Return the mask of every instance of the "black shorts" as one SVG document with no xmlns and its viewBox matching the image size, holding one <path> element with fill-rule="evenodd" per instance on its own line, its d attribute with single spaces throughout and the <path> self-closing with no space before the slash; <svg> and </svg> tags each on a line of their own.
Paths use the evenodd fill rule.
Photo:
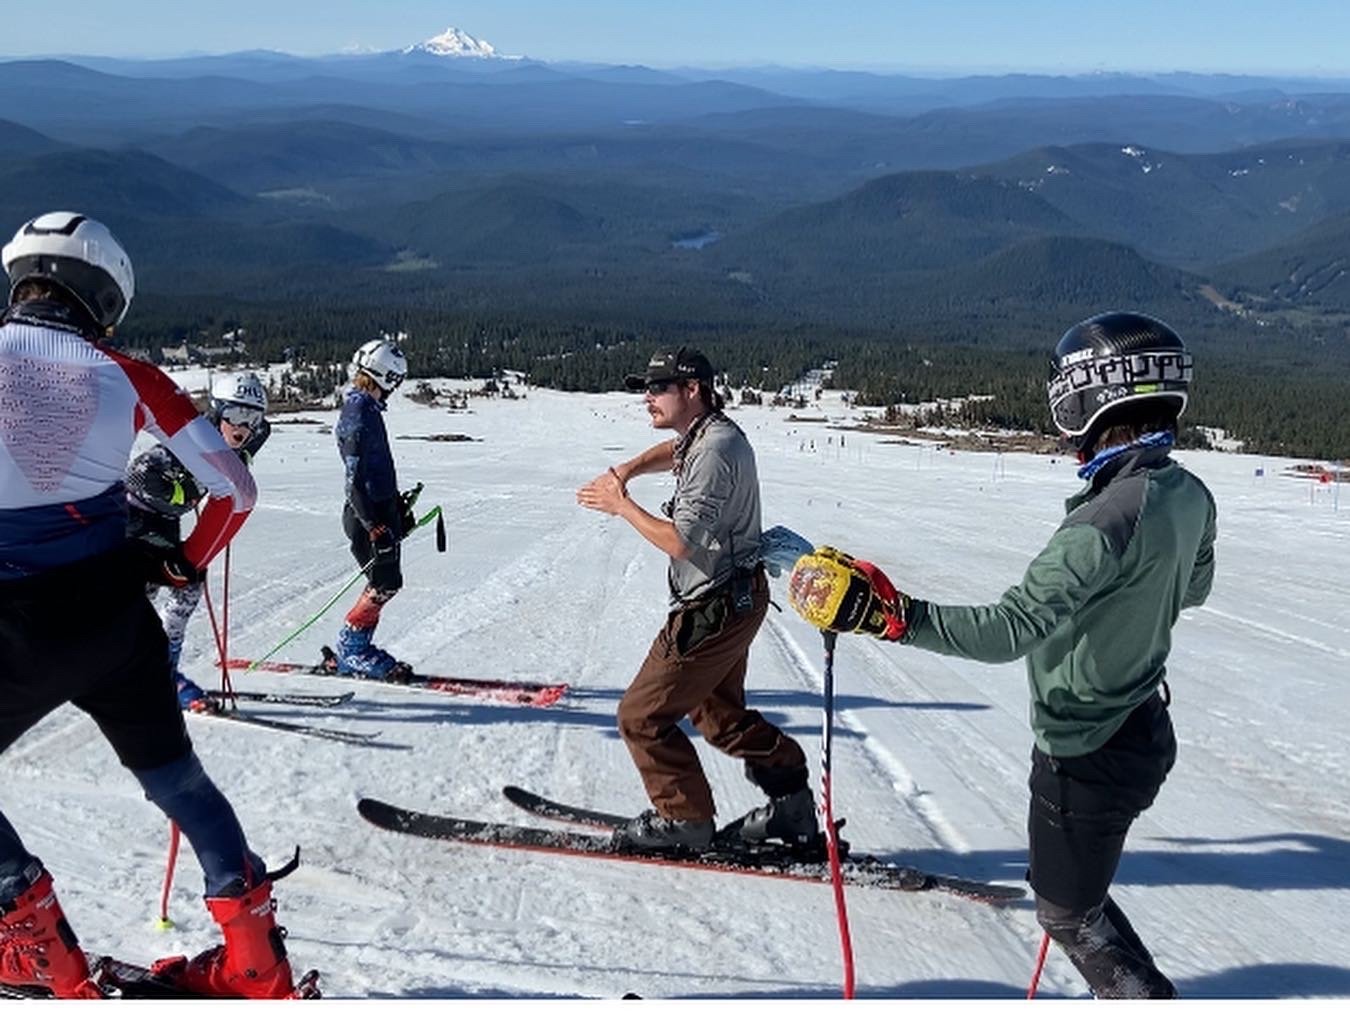
<svg viewBox="0 0 1350 1017">
<path fill-rule="evenodd" d="M 1153 802 L 1175 760 L 1177 748 L 1170 717 L 1161 697 L 1155 693 L 1132 712 L 1123 725 L 1102 748 L 1079 757 L 1051 757 L 1033 748 L 1028 826 L 1030 842 L 1030 883 L 1038 896 L 1077 913 L 1103 903 L 1122 855 L 1126 835 L 1135 818 Z"/>
<path fill-rule="evenodd" d="M 0 584 L 0 753 L 55 708 L 69 701 L 91 716 L 124 765 L 133 770 L 151 769 L 175 761 L 191 750 L 169 663 L 166 638 L 159 620 L 144 593 L 144 577 L 124 549 L 37 576 Z"/>
</svg>

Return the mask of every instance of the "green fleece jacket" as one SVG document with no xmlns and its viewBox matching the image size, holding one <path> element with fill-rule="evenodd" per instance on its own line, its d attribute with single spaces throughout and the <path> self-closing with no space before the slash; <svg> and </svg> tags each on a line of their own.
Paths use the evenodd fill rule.
<svg viewBox="0 0 1350 1017">
<path fill-rule="evenodd" d="M 1031 696 L 1031 724 L 1037 746 L 1050 756 L 1071 757 L 1094 751 L 1108 741 L 1133 709 L 1150 696 L 1164 678 L 1172 628 L 1181 609 L 1203 603 L 1212 585 L 1216 512 L 1212 496 L 1202 482 L 1168 457 L 1166 449 L 1145 449 L 1124 454 L 1097 473 L 1084 490 L 1066 502 L 1067 516 L 1044 550 L 1031 562 L 1020 584 L 1008 590 L 996 604 L 985 606 L 947 606 L 912 601 L 906 643 L 928 650 L 997 664 L 1026 656 Z"/>
</svg>

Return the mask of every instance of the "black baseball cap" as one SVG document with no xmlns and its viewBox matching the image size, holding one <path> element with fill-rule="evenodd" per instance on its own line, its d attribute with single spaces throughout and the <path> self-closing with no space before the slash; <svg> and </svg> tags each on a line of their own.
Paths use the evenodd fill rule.
<svg viewBox="0 0 1350 1017">
<path fill-rule="evenodd" d="M 695 348 L 682 347 L 677 350 L 666 350 L 655 353 L 651 358 L 644 375 L 632 374 L 626 376 L 625 383 L 630 391 L 641 391 L 649 384 L 656 382 L 666 382 L 699 379 L 712 381 L 714 374 L 712 366 L 707 357 Z"/>
</svg>

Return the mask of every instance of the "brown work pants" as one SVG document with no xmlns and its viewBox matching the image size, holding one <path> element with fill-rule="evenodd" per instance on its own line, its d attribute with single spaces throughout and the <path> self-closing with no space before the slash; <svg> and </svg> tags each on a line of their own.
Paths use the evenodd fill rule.
<svg viewBox="0 0 1350 1017">
<path fill-rule="evenodd" d="M 753 609 L 736 616 L 729 596 L 720 596 L 673 610 L 618 707 L 618 727 L 640 773 L 651 802 L 663 817 L 680 820 L 711 820 L 715 813 L 713 795 L 692 743 L 678 725 L 686 715 L 711 746 L 746 762 L 748 776 L 772 796 L 788 794 L 807 784 L 806 758 L 799 744 L 746 705 L 744 685 L 749 647 L 765 617 L 769 598 L 767 581 L 761 569 L 753 579 Z"/>
</svg>

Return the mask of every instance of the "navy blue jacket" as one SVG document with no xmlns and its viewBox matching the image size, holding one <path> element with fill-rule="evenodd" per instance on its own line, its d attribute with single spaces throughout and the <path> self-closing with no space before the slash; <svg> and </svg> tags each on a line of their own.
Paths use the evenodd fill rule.
<svg viewBox="0 0 1350 1017">
<path fill-rule="evenodd" d="M 335 432 L 339 453 L 345 469 L 345 496 L 354 513 L 368 531 L 380 525 L 387 525 L 396 538 L 402 538 L 396 473 L 383 418 L 384 404 L 369 393 L 354 386 L 347 390 Z"/>
</svg>

